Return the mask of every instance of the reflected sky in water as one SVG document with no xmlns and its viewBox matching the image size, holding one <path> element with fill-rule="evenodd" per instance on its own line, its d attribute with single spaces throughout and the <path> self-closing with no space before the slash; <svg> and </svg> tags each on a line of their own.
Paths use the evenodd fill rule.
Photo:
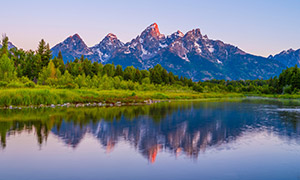
<svg viewBox="0 0 300 180">
<path fill-rule="evenodd" d="M 297 103 L 254 99 L 248 99 L 235 102 L 183 102 L 161 103 L 152 105 L 141 106 L 99 108 L 71 108 L 8 110 L 0 112 L 0 133 L 1 137 L 0 160 L 0 180 L 15 179 L 105 179 L 261 179 L 300 179 L 300 113 Z"/>
</svg>

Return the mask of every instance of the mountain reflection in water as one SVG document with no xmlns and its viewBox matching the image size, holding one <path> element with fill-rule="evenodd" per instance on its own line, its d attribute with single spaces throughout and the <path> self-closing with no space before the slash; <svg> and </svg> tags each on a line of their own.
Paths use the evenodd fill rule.
<svg viewBox="0 0 300 180">
<path fill-rule="evenodd" d="M 0 124 L 1 146 L 3 150 L 7 145 L 7 137 L 15 135 L 22 132 L 35 133 L 37 138 L 38 144 L 42 147 L 50 133 L 58 137 L 67 145 L 75 149 L 87 133 L 98 139 L 98 141 L 108 152 L 112 151 L 119 141 L 126 141 L 153 164 L 155 162 L 157 154 L 161 151 L 165 151 L 175 156 L 183 155 L 195 159 L 208 148 L 215 148 L 235 140 L 244 134 L 251 132 L 267 131 L 274 133 L 280 137 L 297 140 L 300 134 L 300 127 L 298 121 L 300 112 L 296 110 L 292 111 L 287 108 L 286 112 L 284 103 L 265 103 L 248 100 L 241 102 L 182 102 L 162 103 L 144 106 L 113 107 L 105 108 L 75 108 L 35 109 L 13 110 L 1 110 L 0 115 Z"/>
</svg>

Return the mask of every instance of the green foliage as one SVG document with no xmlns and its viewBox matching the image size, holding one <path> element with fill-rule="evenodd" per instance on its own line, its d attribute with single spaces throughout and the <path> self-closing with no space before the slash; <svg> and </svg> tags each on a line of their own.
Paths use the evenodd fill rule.
<svg viewBox="0 0 300 180">
<path fill-rule="evenodd" d="M 12 82 L 8 83 L 6 87 L 9 88 L 23 88 L 24 86 L 24 84 L 18 81 L 10 81 Z"/>
<path fill-rule="evenodd" d="M 123 70 L 121 65 L 117 65 L 116 68 L 115 72 L 115 76 L 119 76 L 123 77 Z"/>
<path fill-rule="evenodd" d="M 42 71 L 39 75 L 38 84 L 45 85 L 57 85 L 58 83 L 58 79 L 62 78 L 61 77 L 61 73 L 59 69 L 57 68 L 55 68 L 53 61 L 50 61 L 47 67 L 44 67 Z"/>
<path fill-rule="evenodd" d="M 37 56 L 38 54 L 41 60 L 41 66 L 43 67 L 47 66 L 49 62 L 52 57 L 50 47 L 48 43 L 47 45 L 43 38 L 39 43 L 37 52 Z"/>
<path fill-rule="evenodd" d="M 283 93 L 286 94 L 292 94 L 293 90 L 292 85 L 287 85 L 283 87 Z"/>
<path fill-rule="evenodd" d="M 2 46 L 0 50 L 0 57 L 4 55 L 8 55 L 8 42 L 9 40 L 7 36 L 5 35 L 4 34 L 2 41 Z"/>
<path fill-rule="evenodd" d="M 8 83 L 9 82 L 1 81 L 0 82 L 0 87 L 6 87 Z"/>
<path fill-rule="evenodd" d="M 14 65 L 13 61 L 11 61 L 6 54 L 3 54 L 0 59 L 0 80 L 4 81 L 8 81 L 7 82 L 15 79 L 16 78 L 16 74 Z"/>
<path fill-rule="evenodd" d="M 115 66 L 112 64 L 106 64 L 105 66 L 104 64 L 103 71 L 103 75 L 107 75 L 109 77 L 113 77 L 115 73 Z"/>
<path fill-rule="evenodd" d="M 75 82 L 77 84 L 79 88 L 82 88 L 87 86 L 86 79 L 86 78 L 85 74 L 81 75 L 80 75 L 76 77 Z"/>
<path fill-rule="evenodd" d="M 27 82 L 23 85 L 26 87 L 30 88 L 34 88 L 35 87 L 35 83 L 31 81 L 29 82 Z"/>
</svg>

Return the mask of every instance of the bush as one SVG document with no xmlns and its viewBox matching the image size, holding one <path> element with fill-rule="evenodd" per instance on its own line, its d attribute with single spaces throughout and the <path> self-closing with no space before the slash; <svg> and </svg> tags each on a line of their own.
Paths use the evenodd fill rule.
<svg viewBox="0 0 300 180">
<path fill-rule="evenodd" d="M 154 96 L 154 98 L 159 99 L 169 99 L 169 98 L 166 94 L 162 93 L 156 93 Z"/>
<path fill-rule="evenodd" d="M 193 86 L 193 90 L 201 93 L 203 92 L 203 87 L 200 85 L 197 84 Z"/>
<path fill-rule="evenodd" d="M 291 94 L 292 92 L 292 86 L 290 85 L 288 85 L 283 88 L 283 93 L 286 94 Z"/>
<path fill-rule="evenodd" d="M 65 88 L 70 89 L 74 89 L 78 88 L 78 85 L 76 84 L 71 83 L 67 83 L 67 86 L 66 84 Z"/>
<path fill-rule="evenodd" d="M 0 81 L 0 87 L 6 87 L 8 83 L 4 81 Z"/>
<path fill-rule="evenodd" d="M 135 89 L 135 85 L 132 81 L 128 81 L 127 84 L 129 90 L 134 90 Z"/>
<path fill-rule="evenodd" d="M 132 96 L 136 96 L 136 93 L 134 92 L 130 95 Z"/>
<path fill-rule="evenodd" d="M 6 86 L 9 88 L 20 88 L 24 87 L 24 84 L 17 81 L 13 81 L 11 82 Z"/>
<path fill-rule="evenodd" d="M 120 86 L 120 88 L 124 90 L 128 89 L 127 82 L 125 81 L 121 81 Z"/>
<path fill-rule="evenodd" d="M 31 82 L 28 78 L 28 77 L 21 76 L 23 77 L 19 78 L 19 81 L 23 83 L 24 84 L 28 83 L 26 82 Z"/>
<path fill-rule="evenodd" d="M 30 81 L 26 83 L 25 82 L 25 87 L 34 88 L 35 87 L 35 83 L 31 81 Z"/>
</svg>

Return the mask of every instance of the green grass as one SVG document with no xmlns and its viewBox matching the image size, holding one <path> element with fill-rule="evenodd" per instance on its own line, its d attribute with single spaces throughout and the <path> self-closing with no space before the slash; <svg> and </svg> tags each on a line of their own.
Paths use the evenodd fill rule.
<svg viewBox="0 0 300 180">
<path fill-rule="evenodd" d="M 236 93 L 199 93 L 194 91 L 186 90 L 179 90 L 157 91 L 140 91 L 118 90 L 108 90 L 86 89 L 57 89 L 44 86 L 33 88 L 20 88 L 4 89 L 0 89 L 0 107 L 15 106 L 23 106 L 38 105 L 42 104 L 47 105 L 54 104 L 73 103 L 102 102 L 113 103 L 119 101 L 125 103 L 142 102 L 149 99 L 156 100 L 188 100 L 197 99 L 218 98 L 222 98 L 243 97 L 244 95 Z"/>
<path fill-rule="evenodd" d="M 300 99 L 300 94 L 251 94 L 246 96 L 251 96 L 264 97 L 269 98 L 284 99 Z"/>
</svg>

